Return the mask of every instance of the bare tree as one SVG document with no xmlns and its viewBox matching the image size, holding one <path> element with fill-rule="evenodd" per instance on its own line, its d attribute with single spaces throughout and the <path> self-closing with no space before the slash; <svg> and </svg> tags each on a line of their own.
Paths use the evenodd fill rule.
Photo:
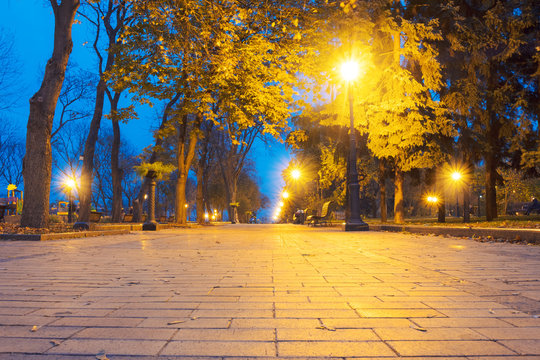
<svg viewBox="0 0 540 360">
<path fill-rule="evenodd" d="M 51 5 L 55 19 L 54 42 L 53 53 L 46 66 L 45 72 L 41 86 L 37 93 L 30 98 L 30 111 L 27 128 L 26 147 L 26 153 L 23 168 L 25 199 L 21 221 L 21 226 L 39 228 L 48 226 L 49 201 L 52 163 L 51 134 L 53 121 L 58 98 L 60 94 L 68 61 L 73 45 L 71 31 L 75 16 L 80 4 L 80 0 L 61 0 L 59 4 L 58 0 L 50 0 Z"/>
<path fill-rule="evenodd" d="M 239 220 L 237 209 L 238 205 L 237 200 L 238 180 L 243 168 L 246 157 L 250 150 L 254 141 L 261 134 L 262 125 L 260 124 L 244 129 L 238 129 L 235 124 L 230 122 L 226 130 L 221 132 L 218 154 L 220 160 L 219 164 L 225 185 L 225 189 L 227 200 L 229 204 L 229 221 L 236 224 Z"/>
<path fill-rule="evenodd" d="M 66 75 L 60 95 L 58 100 L 60 104 L 60 112 L 57 117 L 56 124 L 53 124 L 53 130 L 51 135 L 53 146 L 56 140 L 55 137 L 61 130 L 68 123 L 88 118 L 92 113 L 88 110 L 90 101 L 93 97 L 92 90 L 95 89 L 95 80 L 92 75 L 70 63 L 67 68 Z"/>
<path fill-rule="evenodd" d="M 96 209 L 100 209 L 112 215 L 114 203 L 114 183 L 112 175 L 113 168 L 111 166 L 112 161 L 111 154 L 114 145 L 115 137 L 114 130 L 109 127 L 103 127 L 100 131 L 100 135 L 96 145 L 96 154 L 94 160 L 94 180 L 92 186 L 92 204 Z M 118 165 L 122 178 L 118 179 L 122 182 L 125 191 L 119 201 L 120 205 L 118 210 L 120 214 L 123 207 L 123 197 L 125 196 L 128 207 L 132 205 L 132 202 L 140 184 L 140 178 L 135 172 L 133 167 L 140 162 L 131 146 L 127 142 L 122 142 L 118 155 L 119 162 Z M 120 215 L 118 219 L 111 219 L 114 221 L 121 221 Z"/>
<path fill-rule="evenodd" d="M 0 179 L 5 181 L 6 185 L 10 184 L 21 185 L 22 181 L 22 159 L 24 155 L 25 148 L 24 143 L 24 139 L 20 138 L 11 124 L 6 120 L 2 119 L 0 122 L 0 169 L 2 170 L 0 173 Z"/>
<path fill-rule="evenodd" d="M 99 138 L 96 145 L 96 151 L 94 159 L 94 176 L 95 178 L 92 185 L 92 203 L 94 207 L 108 213 L 111 207 L 113 194 L 113 189 L 111 171 L 111 155 L 113 136 L 111 129 L 107 127 L 101 129 Z"/>
<path fill-rule="evenodd" d="M 4 111 L 10 107 L 19 99 L 18 95 L 20 88 L 19 78 L 20 72 L 13 55 L 13 42 L 7 31 L 0 27 L 0 111 Z"/>
<path fill-rule="evenodd" d="M 125 198 L 127 208 L 131 208 L 141 186 L 141 177 L 134 171 L 134 166 L 140 165 L 140 159 L 136 156 L 135 151 L 129 144 L 123 143 L 122 144 L 120 155 L 120 166 L 122 170 L 122 190 L 123 198 Z"/>
<path fill-rule="evenodd" d="M 53 173 L 67 177 L 77 177 L 81 170 L 82 164 L 80 160 L 84 147 L 85 135 L 88 130 L 88 125 L 81 122 L 68 122 L 62 127 L 56 135 L 52 143 L 53 159 L 52 163 Z M 77 189 L 79 189 L 79 185 L 76 181 Z"/>
<path fill-rule="evenodd" d="M 111 70 L 116 58 L 115 48 L 119 36 L 124 29 L 124 21 L 126 20 L 127 8 L 124 0 L 108 0 L 100 2 L 89 2 L 88 6 L 92 15 L 84 13 L 82 15 L 95 26 L 96 32 L 94 40 L 93 47 L 98 58 L 98 67 L 100 78 L 96 88 L 96 98 L 93 115 L 85 145 L 83 165 L 81 176 L 81 198 L 79 220 L 86 223 L 89 219 L 91 207 L 92 178 L 94 166 L 94 159 L 99 130 L 103 113 L 103 108 L 107 86 L 105 76 L 106 73 Z M 101 25 L 105 28 L 107 44 L 106 49 L 106 57 L 105 59 L 99 47 L 101 35 Z M 117 106 L 117 102 L 111 106 Z"/>
</svg>

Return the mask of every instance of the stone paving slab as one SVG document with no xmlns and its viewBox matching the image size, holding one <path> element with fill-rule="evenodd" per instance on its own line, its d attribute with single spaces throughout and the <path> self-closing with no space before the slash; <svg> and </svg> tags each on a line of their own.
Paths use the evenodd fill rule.
<svg viewBox="0 0 540 360">
<path fill-rule="evenodd" d="M 310 228 L 288 225 L 227 225 L 218 227 L 165 230 L 157 233 L 139 232 L 126 235 L 45 242 L 0 242 L 0 360 L 86 360 L 106 356 L 112 360 L 144 360 L 183 359 L 195 360 L 338 359 L 493 360 L 540 360 L 540 247 L 497 243 L 480 243 L 464 239 L 396 233 L 373 232 L 347 233 L 335 228 Z"/>
</svg>

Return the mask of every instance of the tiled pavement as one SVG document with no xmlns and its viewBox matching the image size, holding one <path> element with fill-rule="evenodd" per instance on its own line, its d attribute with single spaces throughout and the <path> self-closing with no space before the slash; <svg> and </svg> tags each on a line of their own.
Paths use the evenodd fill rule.
<svg viewBox="0 0 540 360">
<path fill-rule="evenodd" d="M 0 359 L 48 360 L 59 359 L 208 359 L 287 358 L 452 359 L 540 359 L 540 247 L 494 243 L 480 243 L 464 239 L 375 232 L 347 233 L 335 228 L 317 229 L 288 225 L 230 225 L 108 237 L 42 242 L 0 242 Z"/>
</svg>

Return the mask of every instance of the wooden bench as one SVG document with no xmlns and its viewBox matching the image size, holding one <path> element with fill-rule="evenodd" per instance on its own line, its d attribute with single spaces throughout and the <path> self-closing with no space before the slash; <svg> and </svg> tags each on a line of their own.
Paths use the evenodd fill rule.
<svg viewBox="0 0 540 360">
<path fill-rule="evenodd" d="M 133 218 L 133 214 L 124 214 L 122 222 L 132 222 Z"/>
<path fill-rule="evenodd" d="M 89 217 L 89 221 L 92 222 L 99 222 L 102 216 L 102 213 L 100 212 L 91 212 Z"/>
<path fill-rule="evenodd" d="M 309 227 L 311 224 L 312 226 L 321 225 L 328 225 L 328 221 L 330 220 L 331 212 L 330 210 L 329 212 L 330 205 L 332 201 L 328 201 L 323 204 L 320 216 L 316 215 L 312 215 L 308 216 L 306 220 Z"/>
<path fill-rule="evenodd" d="M 6 198 L 0 198 L 0 221 L 4 221 L 5 211 L 6 213 L 6 210 L 8 215 L 16 213 L 18 199 L 15 197 L 10 197 Z"/>
<path fill-rule="evenodd" d="M 525 215 L 529 215 L 530 213 L 535 211 L 538 214 L 540 214 L 540 202 L 535 198 L 528 206 L 527 211 L 526 209 Z"/>
</svg>

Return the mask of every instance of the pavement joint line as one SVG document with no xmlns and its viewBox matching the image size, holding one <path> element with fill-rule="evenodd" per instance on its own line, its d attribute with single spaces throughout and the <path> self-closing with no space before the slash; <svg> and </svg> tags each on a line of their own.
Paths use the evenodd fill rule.
<svg viewBox="0 0 540 360">
<path fill-rule="evenodd" d="M 156 355 L 158 358 L 167 346 L 178 333 L 179 331 L 180 333 L 181 328 L 177 328 L 172 334 L 169 338 L 157 353 Z"/>
<path fill-rule="evenodd" d="M 279 357 L 279 350 L 278 343 L 277 328 L 275 328 L 273 329 L 274 337 L 274 345 L 275 349 L 276 357 Z"/>
<path fill-rule="evenodd" d="M 388 342 L 381 337 L 374 328 L 370 328 L 370 329 L 381 342 L 383 343 L 393 351 L 396 356 L 400 357 L 400 355 L 394 347 L 389 344 L 388 343 Z M 409 320 L 410 322 L 410 319 Z"/>
</svg>

